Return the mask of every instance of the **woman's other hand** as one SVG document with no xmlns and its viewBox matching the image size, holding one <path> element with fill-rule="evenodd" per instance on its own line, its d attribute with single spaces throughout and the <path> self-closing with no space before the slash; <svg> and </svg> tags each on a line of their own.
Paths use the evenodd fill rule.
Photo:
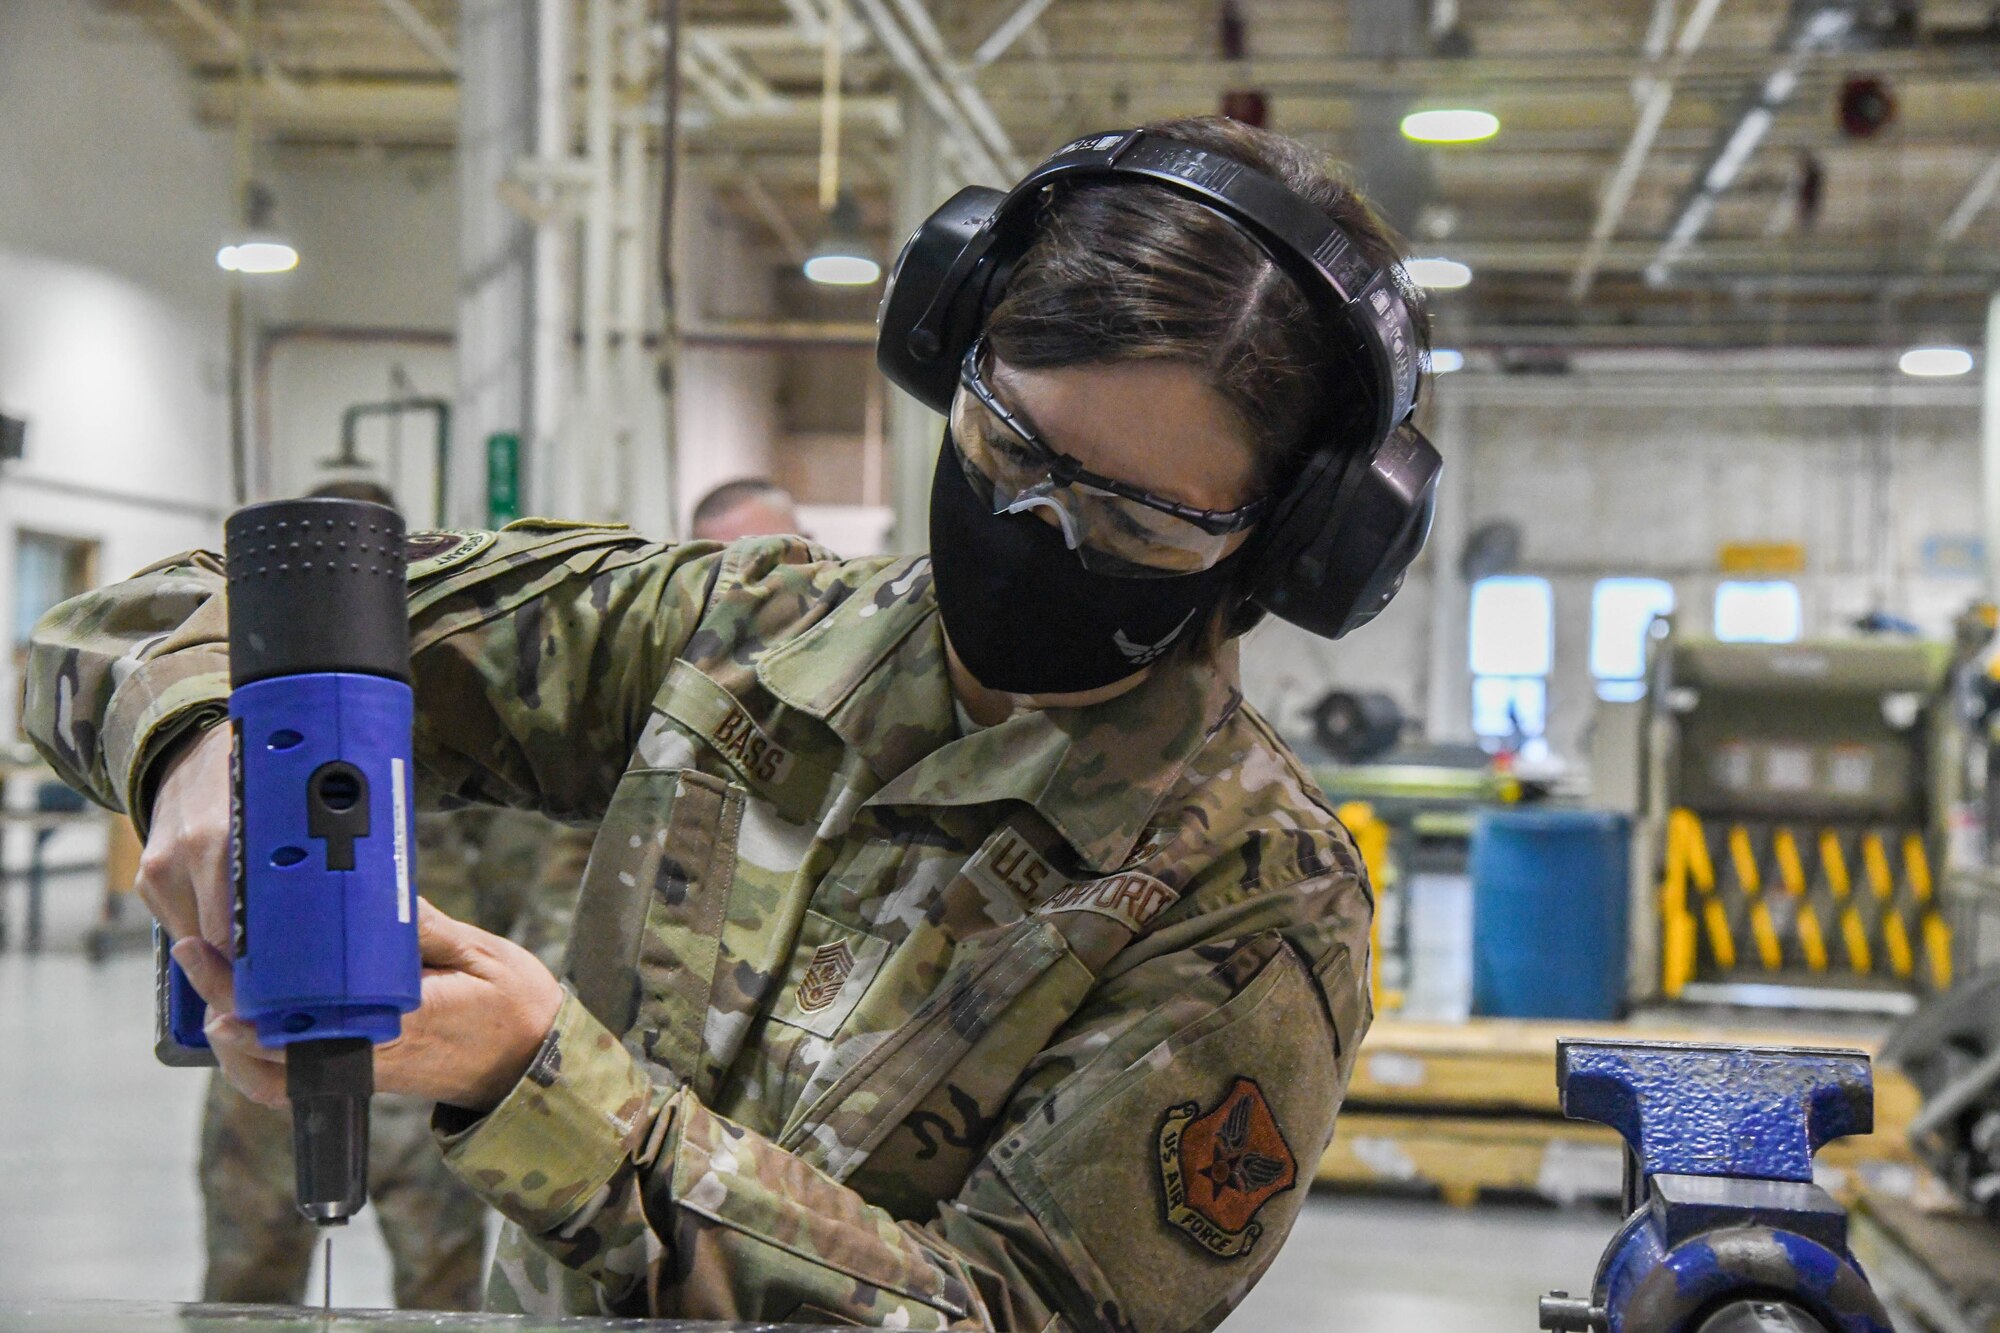
<svg viewBox="0 0 2000 1333">
<path fill-rule="evenodd" d="M 194 739 L 170 760 L 156 791 L 149 829 L 134 888 L 170 936 L 177 940 L 199 939 L 226 958 L 233 954 L 232 891 L 229 875 L 232 731 L 228 726 L 214 726 Z"/>
<path fill-rule="evenodd" d="M 402 1036 L 376 1048 L 376 1090 L 403 1093 L 484 1113 L 492 1108 L 520 1079 L 554 1023 L 563 996 L 559 982 L 533 954 L 503 938 L 457 920 L 421 899 L 417 928 L 424 967 L 421 1008 L 403 1018 Z M 206 1031 L 226 1078 L 247 1096 L 267 1106 L 285 1105 L 283 1051 L 258 1044 L 253 1025 L 236 1017 L 229 961 L 204 940 L 186 939 L 174 945 L 174 955 L 212 1011 Z"/>
</svg>

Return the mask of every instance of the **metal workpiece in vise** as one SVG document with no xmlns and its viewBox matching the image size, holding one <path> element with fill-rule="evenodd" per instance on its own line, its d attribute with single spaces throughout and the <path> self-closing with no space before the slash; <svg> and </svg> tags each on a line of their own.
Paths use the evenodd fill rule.
<svg viewBox="0 0 2000 1333">
<path fill-rule="evenodd" d="M 1541 1300 L 1541 1328 L 1559 1333 L 1893 1333 L 1890 1319 L 1848 1247 L 1846 1210 L 1813 1181 L 1813 1156 L 1827 1141 L 1872 1130 L 1873 1088 L 1869 1057 L 1854 1050 L 1569 1039 L 1558 1042 L 1557 1074 L 1564 1113 L 1615 1128 L 1626 1142 L 1625 1221 L 1604 1252 L 1588 1299 L 1556 1293 Z"/>
<path fill-rule="evenodd" d="M 399 1036 L 402 1015 L 419 1007 L 421 974 L 416 927 L 411 688 L 403 522 L 394 510 L 361 501 L 319 498 L 260 503 L 234 512 L 224 525 L 231 689 L 234 990 L 237 1016 L 254 1024 L 261 1043 L 286 1048 L 298 1206 L 306 1217 L 322 1225 L 343 1223 L 365 1204 L 374 1045 Z M 201 998 L 162 947 L 159 962 L 157 1055 L 168 1065 L 212 1064 Z"/>
</svg>

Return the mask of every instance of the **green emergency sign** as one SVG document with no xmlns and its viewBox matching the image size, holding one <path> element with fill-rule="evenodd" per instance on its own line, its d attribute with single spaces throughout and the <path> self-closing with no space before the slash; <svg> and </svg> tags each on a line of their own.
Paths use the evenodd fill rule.
<svg viewBox="0 0 2000 1333">
<path fill-rule="evenodd" d="M 487 521 L 490 528 L 497 529 L 521 517 L 520 490 L 520 436 L 512 433 L 493 433 L 487 438 Z"/>
</svg>

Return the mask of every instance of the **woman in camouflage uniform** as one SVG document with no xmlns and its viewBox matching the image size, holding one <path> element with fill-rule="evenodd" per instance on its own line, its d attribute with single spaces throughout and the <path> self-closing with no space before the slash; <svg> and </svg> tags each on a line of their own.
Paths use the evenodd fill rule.
<svg viewBox="0 0 2000 1333">
<path fill-rule="evenodd" d="M 1233 224 L 1169 190 L 1114 183 L 1057 192 L 964 374 L 933 498 L 934 557 L 839 561 L 794 538 L 657 546 L 619 528 L 524 520 L 497 534 L 419 534 L 409 571 L 418 766 L 426 799 L 528 806 L 566 820 L 599 820 L 561 983 L 524 950 L 426 907 L 424 1006 L 378 1059 L 378 1086 L 437 1100 L 435 1127 L 456 1172 L 512 1221 L 488 1289 L 490 1306 L 547 1311 L 987 1329 L 1208 1329 L 1266 1269 L 1301 1207 L 1368 1021 L 1369 892 L 1353 844 L 1306 772 L 1237 691 L 1233 556 L 1254 530 L 1201 545 L 1158 517 L 1169 510 L 1246 514 L 1281 483 L 1309 424 L 1350 393 L 1303 291 Z M 196 553 L 58 609 L 38 629 L 32 673 L 35 736 L 69 779 L 150 820 L 142 887 L 210 1005 L 226 1015 L 226 739 L 209 731 L 228 691 L 219 560 Z M 1066 493 L 999 516 L 964 498 L 1008 466 L 1009 433 L 1028 423 L 1078 464 L 1147 497 L 1079 535 Z M 1262 170 L 1338 222 L 1378 267 L 1395 251 L 1368 207 L 1296 143 L 1206 120 L 1164 130 Z M 225 1015 L 211 1037 L 233 1082 L 266 1103 L 283 1099 L 281 1060 Z M 1139 611 L 1177 614 L 1174 588 L 1201 590 L 1184 617 L 1126 633 L 1121 601 L 1074 595 L 1110 546 L 1131 572 L 1187 576 L 1114 581 Z M 969 523 L 1055 572 L 1009 601 L 976 594 L 997 548 L 959 542 Z M 1071 640 L 1102 627 L 1114 675 Z"/>
</svg>

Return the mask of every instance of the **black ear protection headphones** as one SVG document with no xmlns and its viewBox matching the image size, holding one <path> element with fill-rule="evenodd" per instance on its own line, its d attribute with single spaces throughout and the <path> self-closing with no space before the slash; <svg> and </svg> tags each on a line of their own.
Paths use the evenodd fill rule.
<svg viewBox="0 0 2000 1333">
<path fill-rule="evenodd" d="M 962 358 L 1002 295 L 1014 266 L 1032 242 L 1043 191 L 1060 181 L 1146 180 L 1173 188 L 1231 223 L 1293 277 L 1313 304 L 1329 313 L 1360 396 L 1322 426 L 1272 511 L 1253 534 L 1243 628 L 1265 610 L 1323 637 L 1337 638 L 1375 617 L 1394 596 L 1429 533 L 1441 460 L 1433 446 L 1409 423 L 1420 379 L 1413 319 L 1394 274 L 1371 263 L 1339 225 L 1278 181 L 1231 158 L 1140 129 L 1079 138 L 1054 154 L 1007 192 L 967 186 L 938 208 L 909 238 L 891 271 L 878 319 L 877 365 L 891 381 L 940 413 L 948 413 Z"/>
</svg>

